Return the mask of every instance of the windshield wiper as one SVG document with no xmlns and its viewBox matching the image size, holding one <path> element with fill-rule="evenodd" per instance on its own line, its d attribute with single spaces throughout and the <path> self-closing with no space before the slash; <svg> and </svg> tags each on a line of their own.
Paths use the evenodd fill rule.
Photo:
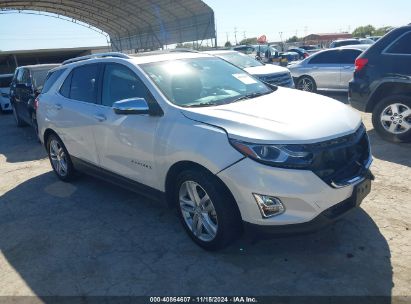
<svg viewBox="0 0 411 304">
<path fill-rule="evenodd" d="M 202 102 L 204 103 L 193 104 L 185 106 L 191 108 L 200 107 L 205 107 L 214 106 L 221 105 L 214 102 Z"/>
<path fill-rule="evenodd" d="M 272 93 L 274 91 L 270 91 L 266 92 L 263 93 L 259 92 L 258 92 L 245 95 L 233 100 L 232 103 L 235 102 L 241 101 L 242 100 L 251 99 L 265 95 Z"/>
</svg>

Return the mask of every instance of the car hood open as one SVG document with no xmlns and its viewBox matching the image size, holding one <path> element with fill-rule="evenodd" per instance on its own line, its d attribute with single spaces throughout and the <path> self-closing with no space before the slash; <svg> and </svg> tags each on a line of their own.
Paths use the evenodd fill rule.
<svg viewBox="0 0 411 304">
<path fill-rule="evenodd" d="M 274 92 L 264 96 L 219 106 L 196 108 L 187 108 L 182 110 L 184 116 L 190 119 L 222 128 L 227 132 L 230 138 L 255 143 L 313 143 L 323 141 L 353 133 L 361 125 L 361 117 L 358 112 L 336 100 L 316 94 L 285 88 L 279 88 Z"/>
</svg>

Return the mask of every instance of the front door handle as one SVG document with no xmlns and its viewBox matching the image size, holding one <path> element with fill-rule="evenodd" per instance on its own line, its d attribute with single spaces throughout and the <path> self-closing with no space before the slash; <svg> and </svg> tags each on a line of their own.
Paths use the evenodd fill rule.
<svg viewBox="0 0 411 304">
<path fill-rule="evenodd" d="M 106 120 L 106 117 L 104 115 L 100 114 L 96 114 L 95 116 L 94 114 L 94 117 L 97 121 L 102 122 Z"/>
</svg>

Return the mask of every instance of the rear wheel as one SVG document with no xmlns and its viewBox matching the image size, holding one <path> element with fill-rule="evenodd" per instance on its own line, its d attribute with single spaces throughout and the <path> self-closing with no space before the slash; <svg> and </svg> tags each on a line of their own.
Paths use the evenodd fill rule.
<svg viewBox="0 0 411 304">
<path fill-rule="evenodd" d="M 70 156 L 61 139 L 54 134 L 51 134 L 47 140 L 47 149 L 50 162 L 52 166 L 53 170 L 59 178 L 63 181 L 68 181 L 72 180 L 75 176 L 75 172 Z"/>
<path fill-rule="evenodd" d="M 177 179 L 175 198 L 181 221 L 186 231 L 193 241 L 206 250 L 217 250 L 222 248 L 241 235 L 241 219 L 236 204 L 215 176 L 205 171 L 197 170 L 188 170 L 181 173 Z"/>
<path fill-rule="evenodd" d="M 379 102 L 374 109 L 372 116 L 372 121 L 375 129 L 383 139 L 393 142 L 407 142 L 411 141 L 411 98 L 403 95 L 398 95 L 394 96 L 391 96 L 384 99 Z"/>
<path fill-rule="evenodd" d="M 308 92 L 316 92 L 317 88 L 315 81 L 312 77 L 308 76 L 302 76 L 297 80 L 296 87 L 297 89 Z"/>
</svg>

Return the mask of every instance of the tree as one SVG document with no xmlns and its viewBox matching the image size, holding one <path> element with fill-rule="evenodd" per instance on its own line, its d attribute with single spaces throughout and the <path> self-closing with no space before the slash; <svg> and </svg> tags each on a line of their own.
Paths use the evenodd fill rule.
<svg viewBox="0 0 411 304">
<path fill-rule="evenodd" d="M 292 43 L 300 41 L 300 37 L 299 39 L 298 37 L 294 35 L 295 36 L 293 36 L 286 40 L 287 43 Z"/>
<path fill-rule="evenodd" d="M 373 36 L 376 31 L 375 27 L 371 25 L 367 25 L 365 26 L 361 26 L 355 29 L 352 34 L 355 37 L 361 38 L 365 38 L 367 36 Z"/>
<path fill-rule="evenodd" d="M 227 47 L 231 47 L 232 45 L 230 41 L 227 41 L 224 46 Z"/>
<path fill-rule="evenodd" d="M 384 35 L 393 29 L 393 27 L 391 26 L 386 26 L 379 28 L 375 30 L 374 35 L 377 36 L 382 36 Z"/>
<path fill-rule="evenodd" d="M 242 40 L 238 43 L 241 45 L 253 44 L 257 44 L 257 38 L 247 38 Z"/>
</svg>

